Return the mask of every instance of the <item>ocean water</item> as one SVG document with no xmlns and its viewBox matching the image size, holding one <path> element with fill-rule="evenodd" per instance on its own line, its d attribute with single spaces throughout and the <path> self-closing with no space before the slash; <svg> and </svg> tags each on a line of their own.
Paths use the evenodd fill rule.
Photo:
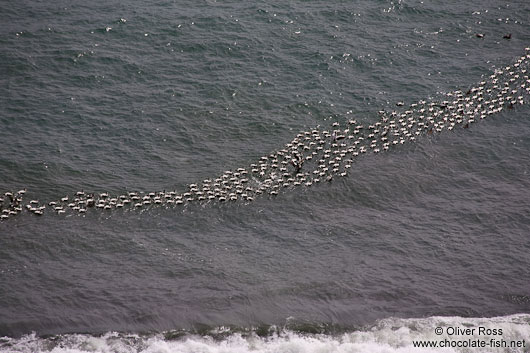
<svg viewBox="0 0 530 353">
<path fill-rule="evenodd" d="M 459 351 L 527 352 L 530 344 L 530 112 L 528 96 L 474 124 L 419 134 L 415 141 L 390 146 L 384 153 L 367 153 L 353 160 L 346 176 L 307 185 L 282 187 L 278 195 L 265 194 L 235 202 L 189 202 L 177 207 L 143 207 L 56 214 L 47 203 L 79 192 L 118 195 L 130 192 L 186 191 L 189 185 L 249 165 L 282 148 L 301 132 L 332 130 L 337 122 L 344 129 L 352 118 L 367 128 L 394 110 L 401 112 L 420 101 L 448 101 L 447 93 L 459 90 L 474 103 L 479 99 L 465 92 L 485 81 L 494 86 L 492 74 L 508 66 L 519 76 L 508 88 L 525 82 L 523 66 L 512 65 L 530 53 L 530 4 L 526 1 L 479 1 L 436 3 L 417 1 L 270 1 L 266 3 L 229 1 L 149 1 L 0 2 L 0 193 L 25 190 L 23 205 L 34 199 L 48 206 L 42 217 L 27 211 L 0 221 L 0 352 L 450 352 Z M 472 339 L 526 340 L 526 347 L 449 348 L 413 348 L 414 340 Z M 449 327 L 476 328 L 472 335 L 448 335 Z M 503 335 L 478 334 L 478 327 L 501 330 Z M 410 117 L 419 118 L 420 112 L 413 108 Z M 309 160 L 300 170 L 310 170 Z"/>
</svg>

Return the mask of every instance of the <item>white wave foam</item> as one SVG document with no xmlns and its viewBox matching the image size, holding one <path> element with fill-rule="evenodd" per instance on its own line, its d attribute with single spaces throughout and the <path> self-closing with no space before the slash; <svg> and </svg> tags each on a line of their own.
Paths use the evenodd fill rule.
<svg viewBox="0 0 530 353">
<path fill-rule="evenodd" d="M 310 335 L 284 330 L 276 335 L 263 338 L 253 334 L 246 336 L 235 333 L 222 340 L 215 340 L 213 337 L 190 335 L 178 340 L 166 340 L 162 334 L 150 336 L 128 335 L 111 332 L 98 337 L 84 334 L 73 334 L 56 336 L 52 338 L 40 338 L 34 333 L 17 339 L 5 337 L 0 340 L 0 353 L 9 352 L 38 353 L 42 352 L 63 353 L 190 353 L 311 353 L 363 353 L 367 352 L 380 353 L 398 353 L 497 352 L 530 352 L 530 314 L 519 314 L 509 316 L 489 318 L 433 317 L 421 319 L 401 319 L 391 318 L 378 321 L 375 325 L 366 329 L 346 333 L 337 336 L 314 334 Z M 414 347 L 414 341 L 449 342 L 445 344 L 456 345 L 452 342 L 484 342 L 490 344 L 497 342 L 505 342 L 509 347 L 462 348 Z M 519 342 L 520 346 L 524 340 L 524 347 L 509 348 L 510 342 Z M 436 335 L 436 328 L 443 328 L 443 334 Z"/>
</svg>

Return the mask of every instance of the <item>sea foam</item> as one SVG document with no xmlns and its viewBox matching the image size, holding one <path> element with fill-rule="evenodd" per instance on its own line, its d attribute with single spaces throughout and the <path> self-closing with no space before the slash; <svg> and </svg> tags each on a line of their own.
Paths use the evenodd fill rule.
<svg viewBox="0 0 530 353">
<path fill-rule="evenodd" d="M 411 352 L 425 353 L 430 352 L 528 352 L 530 348 L 530 314 L 518 314 L 503 317 L 485 318 L 435 317 L 412 319 L 389 318 L 378 321 L 372 326 L 336 335 L 322 334 L 306 334 L 287 329 L 279 329 L 270 335 L 260 336 L 255 330 L 248 333 L 235 332 L 219 338 L 211 335 L 186 334 L 176 339 L 168 338 L 167 333 L 144 335 L 111 332 L 98 336 L 83 334 L 69 334 L 43 338 L 34 333 L 18 338 L 4 337 L 0 339 L 0 352 L 16 352 L 33 353 L 42 352 L 65 353 L 81 353 L 89 352 L 108 353 L 112 352 L 125 353 L 242 353 L 250 352 L 285 353 L 349 353 L 372 352 L 376 353 Z M 414 342 L 437 342 L 438 347 L 415 347 Z M 489 346 L 481 348 L 457 347 L 469 345 L 471 342 L 483 342 Z M 453 347 L 439 347 L 441 342 Z M 486 331 L 498 334 L 483 334 Z M 499 347 L 490 347 L 496 343 Z M 459 334 L 454 333 L 459 330 Z"/>
</svg>

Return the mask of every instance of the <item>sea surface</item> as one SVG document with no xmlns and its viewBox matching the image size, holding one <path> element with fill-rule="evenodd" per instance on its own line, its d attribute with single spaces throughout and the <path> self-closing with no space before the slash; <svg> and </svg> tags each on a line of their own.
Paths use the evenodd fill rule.
<svg viewBox="0 0 530 353">
<path fill-rule="evenodd" d="M 264 194 L 246 202 L 191 202 L 179 207 L 146 207 L 124 210 L 90 210 L 82 215 L 47 212 L 40 217 L 26 212 L 0 222 L 0 352 L 521 352 L 530 352 L 530 101 L 526 95 L 523 103 L 501 111 L 465 128 L 418 136 L 414 142 L 392 146 L 383 153 L 369 153 L 355 160 L 346 176 L 314 184 L 284 187 L 277 195 Z M 324 130 L 353 118 L 365 125 L 377 123 L 381 111 L 390 111 L 423 100 L 443 100 L 447 91 L 466 90 L 528 53 L 530 42 L 530 3 L 526 1 L 266 1 L 107 0 L 83 1 L 0 1 L 0 193 L 27 189 L 23 199 L 46 203 L 77 192 L 121 194 L 128 192 L 185 191 L 188 185 L 249 165 L 280 149 L 302 131 Z M 526 340 L 526 348 L 413 348 L 413 340 Z M 477 328 L 472 335 L 449 335 L 448 327 Z M 478 334 L 478 328 L 502 329 L 503 335 Z"/>
</svg>

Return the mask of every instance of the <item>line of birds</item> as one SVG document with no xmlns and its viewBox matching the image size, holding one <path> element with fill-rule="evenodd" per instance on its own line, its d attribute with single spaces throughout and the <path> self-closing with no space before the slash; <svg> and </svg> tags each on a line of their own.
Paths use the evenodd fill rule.
<svg viewBox="0 0 530 353">
<path fill-rule="evenodd" d="M 84 214 L 90 209 L 110 210 L 115 209 L 140 209 L 157 205 L 169 207 L 187 204 L 193 202 L 221 202 L 240 201 L 249 202 L 259 195 L 277 195 L 281 189 L 303 185 L 307 187 L 323 181 L 330 181 L 335 177 L 346 177 L 356 158 L 364 154 L 385 152 L 393 146 L 416 140 L 420 136 L 440 133 L 445 130 L 452 130 L 459 126 L 467 128 L 472 124 L 491 115 L 524 103 L 525 96 L 530 93 L 529 65 L 530 59 L 530 48 L 526 48 L 525 54 L 512 65 L 497 69 L 494 73 L 465 92 L 458 90 L 447 93 L 442 101 L 430 101 L 422 100 L 398 111 L 379 111 L 380 120 L 368 126 L 351 118 L 343 125 L 335 121 L 329 129 L 323 130 L 319 127 L 298 133 L 295 138 L 277 151 L 263 156 L 257 161 L 244 168 L 226 171 L 220 176 L 187 186 L 187 191 L 131 192 L 115 196 L 105 193 L 95 194 L 82 191 L 44 204 L 35 199 L 24 205 L 22 198 L 26 190 L 5 193 L 0 199 L 0 220 L 5 220 L 26 210 L 36 215 L 42 215 L 47 209 L 59 214 L 73 213 Z M 397 107 L 404 107 L 404 102 L 397 102 Z"/>
</svg>

